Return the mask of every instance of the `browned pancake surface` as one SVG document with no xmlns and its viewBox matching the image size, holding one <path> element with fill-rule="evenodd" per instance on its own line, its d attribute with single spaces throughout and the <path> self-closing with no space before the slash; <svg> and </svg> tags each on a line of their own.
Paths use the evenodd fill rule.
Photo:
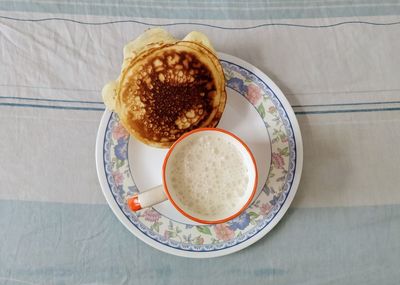
<svg viewBox="0 0 400 285">
<path fill-rule="evenodd" d="M 147 52 L 132 63 L 132 71 L 127 73 L 124 78 L 120 96 L 120 106 L 124 106 L 121 119 L 124 125 L 139 139 L 154 146 L 165 147 L 169 146 L 184 133 L 198 127 L 214 127 L 218 122 L 225 104 L 226 96 L 224 88 L 222 89 L 215 75 L 209 68 L 221 68 L 215 66 L 212 61 L 203 62 L 198 55 L 199 46 L 196 52 L 190 52 L 190 49 L 169 49 L 167 45 L 165 48 L 158 48 Z M 222 73 L 222 69 L 216 73 Z"/>
</svg>

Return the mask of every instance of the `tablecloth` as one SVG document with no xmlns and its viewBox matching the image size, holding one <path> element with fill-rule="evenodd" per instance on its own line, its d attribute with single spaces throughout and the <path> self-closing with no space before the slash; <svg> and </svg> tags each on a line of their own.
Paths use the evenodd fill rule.
<svg viewBox="0 0 400 285">
<path fill-rule="evenodd" d="M 400 1 L 341 0 L 329 1 L 260 0 L 150 1 L 21 1 L 0 1 L 0 284 L 399 284 L 400 280 L 400 79 Z M 242 58 L 265 72 L 282 90 L 293 107 L 302 131 L 304 147 L 304 165 L 301 183 L 292 206 L 278 225 L 260 241 L 242 251 L 220 258 L 196 260 L 168 255 L 150 247 L 128 232 L 112 213 L 102 195 L 96 172 L 94 151 L 97 128 L 104 109 L 100 94 L 103 84 L 117 76 L 122 60 L 122 45 L 136 37 L 146 29 L 155 26 L 163 26 L 178 38 L 195 29 L 207 34 L 217 50 Z"/>
</svg>

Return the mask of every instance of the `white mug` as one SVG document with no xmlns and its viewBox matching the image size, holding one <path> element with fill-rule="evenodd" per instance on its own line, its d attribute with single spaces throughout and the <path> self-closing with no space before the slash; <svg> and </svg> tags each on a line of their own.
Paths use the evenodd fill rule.
<svg viewBox="0 0 400 285">
<path fill-rule="evenodd" d="M 198 223 L 211 224 L 223 223 L 236 217 L 250 205 L 256 192 L 258 177 L 256 162 L 252 153 L 247 145 L 235 135 L 225 130 L 216 128 L 199 128 L 187 133 L 182 136 L 172 145 L 164 159 L 162 170 L 162 178 L 163 184 L 128 198 L 127 202 L 130 209 L 136 211 L 155 205 L 168 199 L 171 203 L 181 214 Z M 194 177 L 187 176 L 190 171 L 186 171 L 186 180 L 191 181 L 205 174 L 228 178 L 227 184 L 212 188 L 208 185 L 209 192 L 205 191 L 199 192 L 190 192 L 191 187 L 185 188 L 187 184 L 179 184 L 184 180 L 176 170 L 180 170 L 181 155 L 186 155 L 195 149 L 191 145 L 203 145 L 206 139 L 221 142 L 212 149 L 202 148 L 207 151 L 206 155 L 210 161 L 216 161 L 220 163 L 219 169 L 214 163 L 214 173 L 204 171 L 209 168 L 203 164 L 208 162 L 201 161 L 202 157 L 193 158 L 193 162 L 187 158 L 185 162 L 189 166 L 194 164 L 194 168 L 201 168 L 193 172 Z M 192 195 L 200 195 L 204 201 L 206 194 L 210 205 L 198 205 L 200 200 Z M 213 180 L 206 177 L 203 181 L 197 181 L 197 189 L 201 189 L 202 186 Z M 240 166 L 233 166 L 226 161 L 236 159 L 237 163 L 240 156 Z M 220 160 L 220 154 L 229 149 L 234 150 L 228 158 L 225 154 Z M 235 177 L 229 176 L 226 171 L 232 168 L 236 173 Z M 210 212 L 206 213 L 198 208 L 205 209 Z M 217 197 L 225 194 L 224 198 Z M 228 184 L 233 190 L 228 189 Z M 217 152 L 219 146 L 219 153 L 212 153 Z M 234 200 L 229 197 L 234 196 Z"/>
</svg>

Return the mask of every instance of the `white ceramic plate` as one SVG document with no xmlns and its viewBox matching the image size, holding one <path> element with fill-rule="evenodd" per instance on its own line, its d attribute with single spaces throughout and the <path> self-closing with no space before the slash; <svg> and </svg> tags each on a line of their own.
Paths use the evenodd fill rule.
<svg viewBox="0 0 400 285">
<path fill-rule="evenodd" d="M 294 112 L 279 88 L 262 72 L 250 64 L 238 58 L 220 53 L 220 59 L 226 75 L 228 96 L 226 108 L 218 127 L 226 129 L 241 137 L 252 150 L 257 161 L 259 173 L 259 185 L 255 200 L 243 214 L 231 221 L 216 225 L 203 225 L 192 222 L 176 211 L 168 201 L 162 203 L 152 208 L 142 210 L 136 213 L 130 211 L 126 203 L 126 197 L 136 193 L 161 184 L 161 165 L 167 150 L 149 147 L 131 138 L 119 122 L 118 116 L 114 113 L 105 111 L 99 127 L 96 145 L 96 161 L 99 180 L 104 194 L 109 205 L 122 224 L 137 237 L 153 247 L 168 253 L 181 256 L 200 258 L 220 256 L 235 252 L 248 246 L 260 239 L 276 225 L 285 213 L 292 201 L 298 186 L 302 169 L 303 152 L 301 134 Z"/>
</svg>

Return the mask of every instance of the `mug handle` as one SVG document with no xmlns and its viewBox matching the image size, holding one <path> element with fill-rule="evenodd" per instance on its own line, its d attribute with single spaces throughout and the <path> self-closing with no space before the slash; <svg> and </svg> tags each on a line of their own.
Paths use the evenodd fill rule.
<svg viewBox="0 0 400 285">
<path fill-rule="evenodd" d="M 135 212 L 140 210 L 144 208 L 150 207 L 154 205 L 162 202 L 168 199 L 165 193 L 163 185 L 160 185 L 135 195 L 131 197 L 127 198 L 127 202 L 128 206 L 131 210 Z"/>
</svg>

